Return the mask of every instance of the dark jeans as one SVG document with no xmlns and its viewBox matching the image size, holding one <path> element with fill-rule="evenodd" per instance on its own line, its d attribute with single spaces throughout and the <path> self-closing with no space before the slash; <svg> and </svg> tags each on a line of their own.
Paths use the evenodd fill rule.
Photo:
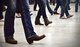
<svg viewBox="0 0 80 47">
<path fill-rule="evenodd" d="M 50 13 L 51 15 L 53 12 L 53 11 L 50 7 L 48 0 L 46 0 L 46 3 L 48 10 Z"/>
<path fill-rule="evenodd" d="M 78 12 L 78 6 L 79 0 L 76 0 L 75 3 L 75 12 Z"/>
<path fill-rule="evenodd" d="M 66 3 L 67 5 L 67 0 L 61 0 L 61 16 L 60 17 L 64 16 L 64 12 L 66 15 L 67 16 L 69 16 L 69 13 L 67 7 Z"/>
<path fill-rule="evenodd" d="M 57 3 L 55 8 L 54 11 L 57 11 L 58 9 L 61 4 L 61 0 L 56 0 L 56 4 Z"/>
<path fill-rule="evenodd" d="M 4 5 L 3 4 L 3 0 L 0 0 L 0 19 L 4 18 L 3 17 L 3 13 L 2 15 L 3 12 L 3 9 Z"/>
<path fill-rule="evenodd" d="M 36 10 L 37 5 L 37 1 L 39 0 L 35 0 L 34 3 L 34 10 Z"/>
<path fill-rule="evenodd" d="M 14 36 L 14 21 L 15 17 L 16 5 L 16 0 L 7 0 L 8 4 L 7 2 L 7 9 L 5 18 L 4 27 L 4 34 L 5 38 L 10 36 Z M 34 29 L 31 22 L 31 18 L 29 12 L 29 8 L 28 8 L 26 0 L 18 0 L 18 2 L 20 2 L 21 7 L 20 8 L 22 17 L 21 15 L 21 17 L 23 25 L 26 38 L 29 38 L 37 34 L 34 32 Z"/>
<path fill-rule="evenodd" d="M 40 19 L 41 15 L 42 17 L 44 18 L 42 19 L 47 18 L 45 7 L 45 3 L 41 0 L 38 0 L 39 9 L 38 13 L 36 17 L 38 19 Z"/>
</svg>

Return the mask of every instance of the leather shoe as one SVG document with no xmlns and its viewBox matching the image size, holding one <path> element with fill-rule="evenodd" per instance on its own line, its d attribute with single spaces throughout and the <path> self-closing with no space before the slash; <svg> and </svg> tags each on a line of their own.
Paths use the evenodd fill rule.
<svg viewBox="0 0 80 47">
<path fill-rule="evenodd" d="M 12 37 L 7 37 L 9 38 L 5 38 L 5 42 L 11 44 L 17 44 L 17 41 Z"/>
<path fill-rule="evenodd" d="M 35 23 L 35 25 L 43 25 L 45 24 L 39 23 Z"/>
<path fill-rule="evenodd" d="M 32 42 L 34 41 L 38 41 L 44 38 L 46 36 L 44 35 L 40 36 L 36 35 L 35 36 L 27 39 L 27 42 L 30 44 L 34 43 Z"/>
</svg>

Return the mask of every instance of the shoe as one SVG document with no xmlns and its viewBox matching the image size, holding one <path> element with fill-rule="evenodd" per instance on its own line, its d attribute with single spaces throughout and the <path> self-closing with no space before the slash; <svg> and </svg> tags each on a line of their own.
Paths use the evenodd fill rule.
<svg viewBox="0 0 80 47">
<path fill-rule="evenodd" d="M 35 23 L 35 25 L 43 25 L 45 24 L 39 23 Z"/>
<path fill-rule="evenodd" d="M 17 44 L 17 41 L 12 37 L 7 37 L 6 39 L 5 37 L 5 42 L 11 44 Z"/>
<path fill-rule="evenodd" d="M 44 24 L 47 26 L 52 23 L 52 21 L 48 21 Z"/>
<path fill-rule="evenodd" d="M 50 14 L 53 15 L 55 13 L 53 12 Z"/>
<path fill-rule="evenodd" d="M 67 18 L 69 18 L 73 16 L 74 15 L 68 15 Z"/>
<path fill-rule="evenodd" d="M 40 24 L 40 20 L 36 18 L 35 23 L 35 25 L 45 25 L 41 23 Z"/>
<path fill-rule="evenodd" d="M 51 21 L 50 21 L 46 18 L 44 18 L 45 25 L 47 26 L 53 22 Z"/>
<path fill-rule="evenodd" d="M 35 41 L 38 41 L 43 39 L 44 37 L 45 39 L 45 35 L 40 36 L 36 35 L 35 36 L 27 39 L 27 41 L 30 45 L 31 44 Z"/>
<path fill-rule="evenodd" d="M 67 19 L 63 16 L 61 17 L 59 18 L 61 19 Z"/>
<path fill-rule="evenodd" d="M 55 12 L 53 13 L 59 15 L 59 13 L 57 12 Z"/>
</svg>

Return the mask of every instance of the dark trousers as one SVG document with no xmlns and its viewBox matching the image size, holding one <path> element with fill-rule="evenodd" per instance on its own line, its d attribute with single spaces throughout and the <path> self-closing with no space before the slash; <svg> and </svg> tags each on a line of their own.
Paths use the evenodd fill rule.
<svg viewBox="0 0 80 47">
<path fill-rule="evenodd" d="M 61 0 L 56 0 L 56 4 L 57 3 L 55 8 L 54 11 L 57 11 L 58 9 L 61 4 Z"/>
<path fill-rule="evenodd" d="M 3 0 L 0 0 L 0 19 L 4 18 L 3 17 L 3 13 L 2 15 L 3 9 Z"/>
<path fill-rule="evenodd" d="M 16 5 L 16 0 L 7 0 L 8 4 L 7 2 L 7 9 L 5 18 L 4 27 L 4 34 L 5 38 L 10 36 L 14 36 L 14 21 L 15 17 Z M 22 17 L 21 15 L 21 17 L 23 25 L 26 38 L 29 38 L 37 34 L 34 32 L 34 29 L 31 22 L 31 18 L 29 12 L 29 11 L 26 0 L 18 0 L 18 3 L 20 1 L 21 8 L 20 6 L 20 8 Z"/>
<path fill-rule="evenodd" d="M 48 9 L 51 15 L 52 13 L 53 15 L 53 11 L 50 7 L 48 0 L 46 0 L 46 4 Z"/>
<path fill-rule="evenodd" d="M 79 0 L 75 0 L 75 12 L 78 12 L 78 6 Z"/>
<path fill-rule="evenodd" d="M 36 17 L 36 19 L 40 19 L 41 15 L 43 18 L 43 19 L 47 18 L 45 7 L 45 3 L 41 0 L 38 0 L 39 9 L 38 13 Z"/>
<path fill-rule="evenodd" d="M 66 4 L 67 4 L 67 0 L 61 0 L 61 16 L 60 17 L 64 16 L 64 12 L 66 15 L 67 16 L 69 16 L 68 8 Z"/>
<path fill-rule="evenodd" d="M 36 10 L 37 6 L 37 1 L 39 0 L 35 0 L 34 3 L 34 10 Z"/>
</svg>

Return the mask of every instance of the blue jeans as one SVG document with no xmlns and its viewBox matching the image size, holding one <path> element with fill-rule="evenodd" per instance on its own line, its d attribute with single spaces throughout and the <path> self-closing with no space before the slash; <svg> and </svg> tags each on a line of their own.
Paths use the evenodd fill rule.
<svg viewBox="0 0 80 47">
<path fill-rule="evenodd" d="M 4 18 L 3 17 L 3 13 L 2 15 L 3 11 L 3 0 L 0 0 L 0 19 Z"/>
<path fill-rule="evenodd" d="M 57 3 L 55 8 L 54 11 L 57 11 L 58 9 L 61 4 L 61 0 L 56 0 L 56 4 Z"/>
<path fill-rule="evenodd" d="M 8 1 L 6 14 L 5 18 L 4 27 L 4 34 L 5 38 L 10 36 L 14 36 L 14 21 L 15 17 L 16 5 L 16 0 L 6 0 Z M 17 2 L 20 2 L 21 7 L 20 8 L 22 17 L 21 15 L 21 17 L 23 25 L 26 38 L 29 38 L 34 36 L 35 35 L 37 34 L 34 32 L 34 29 L 31 22 L 31 18 L 29 12 L 29 8 L 28 8 L 26 0 L 20 0 Z"/>
<path fill-rule="evenodd" d="M 54 11 L 51 9 L 49 4 L 48 0 L 46 0 L 46 4 L 49 12 L 51 13 L 49 14 L 53 14 Z"/>
<path fill-rule="evenodd" d="M 66 1 L 68 0 L 61 0 L 61 16 L 60 17 L 64 16 L 64 12 L 66 15 L 67 16 L 69 16 L 69 14 L 66 3 L 68 3 Z"/>
<path fill-rule="evenodd" d="M 67 9 L 70 10 L 70 0 L 66 0 Z"/>
<path fill-rule="evenodd" d="M 75 12 L 78 12 L 78 6 L 79 0 L 76 0 L 75 3 Z"/>
</svg>

